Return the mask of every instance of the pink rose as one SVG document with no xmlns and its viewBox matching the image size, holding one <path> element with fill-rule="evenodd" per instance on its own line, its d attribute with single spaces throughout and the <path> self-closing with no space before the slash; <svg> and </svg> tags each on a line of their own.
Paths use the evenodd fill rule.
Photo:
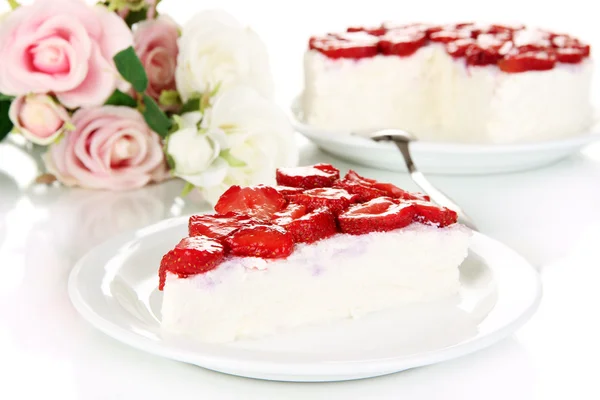
<svg viewBox="0 0 600 400">
<path fill-rule="evenodd" d="M 68 126 L 70 121 L 68 112 L 61 105 L 56 103 L 50 96 L 42 94 L 33 94 L 16 98 L 11 104 L 9 111 L 9 118 L 21 134 L 31 142 L 41 145 L 47 145 L 53 142 Z"/>
<path fill-rule="evenodd" d="M 62 104 L 69 108 L 100 105 L 107 99 L 121 80 L 112 60 L 116 53 L 132 45 L 133 41 L 131 32 L 123 20 L 103 6 L 90 6 L 79 0 L 38 0 L 31 5 L 22 6 L 10 13 L 0 26 L 0 92 L 16 96 L 31 93 L 54 93 Z"/>
<path fill-rule="evenodd" d="M 178 26 L 172 19 L 166 16 L 160 16 L 158 19 L 142 21 L 135 29 L 134 36 L 135 50 L 145 68 L 149 81 L 149 85 L 147 90 L 147 94 L 158 101 L 162 90 L 176 90 L 175 76 L 176 64 L 178 53 L 178 47 L 177 43 L 178 35 Z"/>
<path fill-rule="evenodd" d="M 66 135 L 64 139 L 50 147 L 44 158 L 48 170 L 56 176 L 58 180 L 69 186 L 79 186 L 88 188 L 122 190 L 142 187 L 151 181 L 161 180 L 166 177 L 166 167 L 160 139 L 147 125 L 139 112 L 132 108 L 112 106 L 76 110 L 72 120 L 75 130 Z"/>
</svg>

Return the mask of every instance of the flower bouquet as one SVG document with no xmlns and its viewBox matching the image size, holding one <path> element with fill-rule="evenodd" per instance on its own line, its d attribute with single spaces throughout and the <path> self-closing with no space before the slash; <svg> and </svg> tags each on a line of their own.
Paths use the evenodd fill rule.
<svg viewBox="0 0 600 400">
<path fill-rule="evenodd" d="M 91 5 L 81 0 L 37 0 L 31 5 L 19 5 L 17 1 L 9 0 L 12 10 L 0 18 L 0 141 L 10 134 L 20 135 L 33 144 L 44 148 L 43 163 L 50 177 L 66 185 L 98 189 L 121 190 L 136 188 L 172 177 L 184 179 L 187 183 L 185 192 L 199 187 L 210 201 L 232 184 L 244 185 L 270 182 L 273 168 L 297 164 L 297 154 L 292 129 L 286 116 L 272 101 L 272 81 L 265 46 L 254 32 L 223 11 L 202 11 L 181 28 L 170 18 L 157 12 L 157 0 L 110 0 Z"/>
</svg>

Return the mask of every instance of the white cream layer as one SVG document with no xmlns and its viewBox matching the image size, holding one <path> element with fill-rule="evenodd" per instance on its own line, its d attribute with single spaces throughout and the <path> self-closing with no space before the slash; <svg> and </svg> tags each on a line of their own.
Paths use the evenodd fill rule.
<svg viewBox="0 0 600 400">
<path fill-rule="evenodd" d="M 494 66 L 466 66 L 464 60 L 451 58 L 441 45 L 428 45 L 409 57 L 387 56 L 380 55 L 359 60 L 331 59 L 316 51 L 308 51 L 305 55 L 305 89 L 303 97 L 304 118 L 309 124 L 331 130 L 352 131 L 371 130 L 381 128 L 403 128 L 426 140 L 505 144 L 553 139 L 579 134 L 586 130 L 592 122 L 592 109 L 590 103 L 590 89 L 593 67 L 591 59 L 579 64 L 559 64 L 551 70 L 510 74 L 504 73 Z"/>
<path fill-rule="evenodd" d="M 413 302 L 429 301 L 457 293 L 459 286 L 459 274 L 458 267 L 467 255 L 470 231 L 463 226 L 455 225 L 441 229 L 420 224 L 413 224 L 408 227 L 390 232 L 355 236 L 340 234 L 310 245 L 299 245 L 291 256 L 284 260 L 267 260 L 252 258 L 232 258 L 210 272 L 183 279 L 171 274 L 167 275 L 162 308 L 162 326 L 167 331 L 193 336 L 205 342 L 227 342 L 246 337 L 259 337 L 294 327 L 352 317 Z"/>
</svg>

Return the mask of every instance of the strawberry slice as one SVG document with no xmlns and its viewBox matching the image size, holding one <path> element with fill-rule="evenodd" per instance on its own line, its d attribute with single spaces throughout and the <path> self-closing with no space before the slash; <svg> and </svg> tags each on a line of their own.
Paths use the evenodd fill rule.
<svg viewBox="0 0 600 400">
<path fill-rule="evenodd" d="M 273 223 L 282 226 L 284 226 L 286 223 L 301 217 L 305 215 L 307 212 L 306 206 L 301 204 L 289 203 L 285 209 L 281 211 L 274 214 L 273 217 Z"/>
<path fill-rule="evenodd" d="M 308 190 L 303 193 L 288 196 L 288 198 L 291 202 L 304 205 L 309 211 L 312 211 L 322 207 L 325 207 L 329 209 L 336 215 L 338 215 L 347 209 L 352 204 L 358 200 L 358 196 L 348 193 L 346 190 L 338 188 L 317 188 L 315 189 Z"/>
<path fill-rule="evenodd" d="M 446 44 L 446 50 L 451 57 L 457 58 L 464 57 L 468 48 L 471 46 L 476 44 L 476 40 L 471 38 L 463 38 L 465 39 L 460 39 L 450 42 Z"/>
<path fill-rule="evenodd" d="M 387 32 L 386 28 L 382 26 L 378 27 L 372 27 L 354 26 L 356 27 L 351 27 L 347 28 L 347 32 L 365 32 L 371 35 L 375 36 L 379 36 L 383 35 Z"/>
<path fill-rule="evenodd" d="M 465 52 L 466 62 L 468 65 L 479 66 L 494 65 L 503 57 L 499 52 L 499 47 L 489 46 L 491 47 L 483 47 L 479 45 L 472 45 L 467 48 Z"/>
<path fill-rule="evenodd" d="M 312 243 L 326 238 L 332 236 L 338 232 L 335 217 L 333 213 L 328 208 L 322 207 L 298 218 L 286 220 L 282 225 L 292 234 L 295 242 L 298 243 Z"/>
<path fill-rule="evenodd" d="M 224 215 L 195 215 L 190 217 L 188 226 L 189 236 L 206 236 L 211 238 L 220 239 L 228 235 L 246 224 L 260 222 L 252 217 L 231 213 Z"/>
<path fill-rule="evenodd" d="M 180 278 L 184 278 L 193 275 L 207 272 L 217 267 L 223 259 L 225 255 L 225 250 L 222 244 L 216 240 L 201 236 L 183 238 L 175 248 L 163 256 L 159 270 L 159 290 L 163 290 L 166 278 L 166 272 L 177 274 Z"/>
<path fill-rule="evenodd" d="M 433 42 L 442 43 L 448 43 L 460 39 L 468 38 L 472 38 L 471 32 L 467 30 L 453 30 L 446 29 L 433 32 L 429 35 L 429 39 Z"/>
<path fill-rule="evenodd" d="M 309 48 L 320 52 L 332 59 L 344 58 L 357 59 L 374 56 L 378 54 L 377 37 L 364 32 L 349 32 L 338 34 L 330 34 L 320 37 L 312 37 L 309 41 Z"/>
<path fill-rule="evenodd" d="M 414 221 L 439 227 L 444 227 L 456 223 L 458 219 L 458 216 L 456 212 L 447 208 L 438 206 L 430 202 L 418 201 L 409 201 L 408 203 L 414 205 Z"/>
<path fill-rule="evenodd" d="M 345 178 L 335 183 L 334 187 L 345 189 L 348 193 L 353 194 L 357 196 L 357 202 L 365 202 L 379 197 L 383 197 L 387 196 L 387 193 L 368 184 L 363 183 Z"/>
<path fill-rule="evenodd" d="M 590 56 L 590 46 L 579 41 L 579 40 L 568 35 L 561 34 L 559 35 L 554 34 L 551 40 L 553 48 L 560 49 L 578 49 L 581 53 L 583 57 L 582 58 Z M 568 61 L 561 61 L 561 55 L 563 55 L 567 60 L 570 56 L 565 56 L 557 49 L 557 57 L 560 62 L 570 62 Z M 570 50 L 565 54 L 573 54 L 577 52 Z"/>
<path fill-rule="evenodd" d="M 556 62 L 556 57 L 553 52 L 540 50 L 536 51 L 529 51 L 521 52 L 520 49 L 513 49 L 517 51 L 510 51 L 503 59 L 498 61 L 498 65 L 501 70 L 507 73 L 520 73 L 530 71 L 536 71 L 549 70 L 553 68 Z"/>
<path fill-rule="evenodd" d="M 302 188 L 297 187 L 281 186 L 275 186 L 274 189 L 278 192 L 285 197 L 288 195 L 293 194 L 301 193 L 305 190 Z"/>
<path fill-rule="evenodd" d="M 220 198 L 215 206 L 217 213 L 223 215 L 230 213 L 235 213 L 252 217 L 264 220 L 270 220 L 272 215 L 276 212 L 280 211 L 285 207 L 287 203 L 285 199 L 278 191 L 271 187 L 260 185 L 241 188 L 243 187 L 235 185 L 229 188 Z"/>
<path fill-rule="evenodd" d="M 355 235 L 377 232 L 389 231 L 405 227 L 413 222 L 414 216 L 414 208 L 412 204 L 408 203 L 400 203 L 396 200 L 388 197 L 380 197 L 372 200 L 366 203 L 352 206 L 350 209 L 338 216 L 338 221 L 342 232 Z"/>
<path fill-rule="evenodd" d="M 565 63 L 575 64 L 581 62 L 585 56 L 585 50 L 578 48 L 557 48 L 555 51 L 556 58 L 558 62 Z"/>
<path fill-rule="evenodd" d="M 290 168 L 279 168 L 276 172 L 276 179 L 278 185 L 308 189 L 323 187 L 331 187 L 333 184 L 340 176 L 339 170 L 329 164 L 318 164 L 311 166 L 298 167 Z"/>
<path fill-rule="evenodd" d="M 353 170 L 349 170 L 344 179 L 351 181 L 357 182 L 362 184 L 379 190 L 383 192 L 389 197 L 402 199 L 409 200 L 423 200 L 430 201 L 429 197 L 420 193 L 412 193 L 405 191 L 390 183 L 379 182 L 373 179 L 367 178 L 361 176 Z"/>
<path fill-rule="evenodd" d="M 427 41 L 427 37 L 426 33 L 415 29 L 404 29 L 402 30 L 394 30 L 388 31 L 385 35 L 381 36 L 379 43 L 379 48 L 382 53 L 388 55 L 409 56 L 415 53 L 417 50 L 425 45 Z"/>
<path fill-rule="evenodd" d="M 252 225 L 241 228 L 234 232 L 225 239 L 225 241 L 231 254 L 238 256 L 248 257 L 271 258 L 284 258 L 290 255 L 293 250 L 294 243 L 292 234 L 282 227 L 274 225 Z"/>
</svg>

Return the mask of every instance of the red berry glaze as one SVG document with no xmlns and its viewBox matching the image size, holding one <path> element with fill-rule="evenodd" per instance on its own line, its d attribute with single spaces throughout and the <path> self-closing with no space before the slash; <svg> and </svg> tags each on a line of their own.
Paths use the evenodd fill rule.
<svg viewBox="0 0 600 400">
<path fill-rule="evenodd" d="M 201 236 L 184 238 L 174 249 L 170 251 L 162 258 L 159 270 L 159 290 L 163 290 L 166 278 L 166 273 L 169 272 L 176 274 L 181 278 L 210 271 L 215 268 L 223 259 L 225 255 L 225 250 L 222 244 L 216 240 Z"/>
<path fill-rule="evenodd" d="M 228 235 L 246 224 L 260 222 L 250 216 L 240 215 L 233 213 L 229 213 L 225 215 L 195 215 L 190 217 L 188 227 L 189 236 L 205 236 L 211 238 L 220 239 Z"/>
<path fill-rule="evenodd" d="M 405 227 L 413 222 L 414 216 L 414 207 L 409 202 L 401 203 L 394 199 L 387 197 L 380 197 L 372 200 L 366 203 L 353 206 L 345 212 L 338 216 L 338 221 L 341 231 L 345 233 L 356 235 L 364 234 L 372 232 L 380 232 L 389 231 Z"/>
<path fill-rule="evenodd" d="M 304 205 L 310 211 L 320 208 L 325 207 L 331 210 L 336 215 L 338 215 L 347 209 L 352 204 L 358 200 L 358 196 L 348 193 L 346 190 L 338 188 L 318 188 L 314 189 L 308 190 L 303 193 L 288 196 L 288 199 L 292 202 Z"/>
<path fill-rule="evenodd" d="M 389 31 L 384 35 L 380 37 L 379 45 L 379 49 L 383 54 L 388 55 L 409 56 L 415 53 L 417 50 L 425 45 L 427 41 L 427 37 L 425 32 L 420 31 L 413 29 L 406 29 L 402 30 L 393 30 Z"/>
<path fill-rule="evenodd" d="M 456 223 L 458 219 L 458 214 L 454 211 L 444 207 L 440 207 L 430 202 L 416 201 L 409 201 L 408 203 L 413 205 L 414 211 L 414 221 L 422 223 L 436 226 L 441 228 Z"/>
<path fill-rule="evenodd" d="M 296 219 L 290 220 L 282 224 L 293 236 L 295 243 L 312 243 L 332 236 L 338 232 L 335 216 L 328 208 L 322 207 Z"/>
<path fill-rule="evenodd" d="M 285 207 L 287 203 L 284 197 L 278 191 L 271 187 L 259 185 L 241 188 L 240 186 L 234 185 L 229 188 L 220 198 L 215 206 L 215 211 L 221 215 L 225 215 L 229 213 L 234 213 L 248 216 L 263 220 L 270 220 L 274 213 L 280 211 Z"/>
<path fill-rule="evenodd" d="M 288 168 L 279 168 L 276 172 L 276 179 L 278 185 L 308 189 L 323 187 L 331 187 L 340 176 L 339 170 L 329 164 L 317 164 L 313 166 L 309 166 Z"/>
<path fill-rule="evenodd" d="M 285 229 L 278 225 L 252 225 L 241 228 L 229 235 L 225 240 L 225 242 L 231 254 L 244 257 L 275 258 L 284 258 L 288 256 L 292 253 L 294 245 L 293 236 Z"/>
<path fill-rule="evenodd" d="M 364 32 L 350 32 L 341 34 L 331 34 L 321 37 L 312 37 L 309 42 L 309 48 L 320 52 L 332 59 L 344 58 L 357 59 L 368 57 L 372 57 L 378 54 L 378 40 L 376 36 L 370 35 Z"/>
</svg>

